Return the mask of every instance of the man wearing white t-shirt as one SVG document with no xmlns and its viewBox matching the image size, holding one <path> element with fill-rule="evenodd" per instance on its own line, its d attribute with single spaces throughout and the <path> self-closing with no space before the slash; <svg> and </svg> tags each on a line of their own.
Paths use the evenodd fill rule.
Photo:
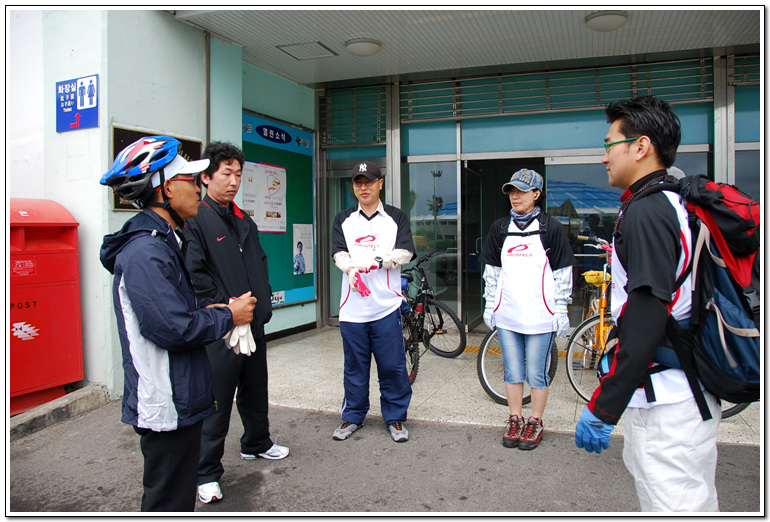
<svg viewBox="0 0 770 522">
<path fill-rule="evenodd" d="M 383 419 L 394 441 L 403 442 L 408 441 L 408 432 L 404 424 L 412 393 L 406 366 L 400 307 L 402 303 L 400 267 L 413 259 L 415 250 L 408 216 L 398 208 L 381 203 L 380 196 L 384 181 L 379 167 L 371 161 L 362 161 L 355 165 L 352 172 L 352 184 L 358 205 L 339 212 L 335 218 L 332 233 L 332 253 L 336 265 L 346 276 L 342 276 L 339 318 L 344 354 L 344 385 L 345 393 L 342 409 L 342 424 L 334 431 L 334 440 L 345 440 L 361 427 L 369 409 L 369 378 L 372 354 L 376 362 L 381 395 L 380 400 Z"/>
</svg>

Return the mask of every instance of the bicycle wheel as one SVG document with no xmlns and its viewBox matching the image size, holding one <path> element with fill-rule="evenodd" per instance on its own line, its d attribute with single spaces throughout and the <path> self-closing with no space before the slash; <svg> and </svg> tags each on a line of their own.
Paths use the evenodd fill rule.
<svg viewBox="0 0 770 522">
<path fill-rule="evenodd" d="M 456 357 L 464 351 L 467 343 L 465 329 L 455 312 L 446 305 L 432 299 L 427 299 L 424 310 L 425 314 L 424 331 L 425 337 L 423 341 L 427 348 L 439 356 L 451 358 Z"/>
<path fill-rule="evenodd" d="M 722 420 L 733 416 L 741 412 L 747 408 L 751 403 L 732 403 L 725 400 L 721 400 L 722 408 Z"/>
<path fill-rule="evenodd" d="M 477 361 L 477 370 L 480 382 L 486 393 L 499 404 L 508 405 L 505 389 L 503 356 L 496 327 L 487 334 L 483 340 L 479 349 Z M 558 349 L 554 338 L 551 350 L 549 370 L 549 375 L 552 383 L 557 370 L 558 362 Z M 522 405 L 530 404 L 531 400 L 531 395 L 526 381 Z"/>
<path fill-rule="evenodd" d="M 419 342 L 413 334 L 412 335 L 413 328 L 408 319 L 402 316 L 402 321 L 407 371 L 410 383 L 414 383 L 418 372 L 420 355 L 419 348 Z"/>
<path fill-rule="evenodd" d="M 568 342 L 566 356 L 566 368 L 569 381 L 573 388 L 584 401 L 588 402 L 599 384 L 597 368 L 600 359 L 604 352 L 604 342 L 599 343 L 597 337 L 597 327 L 600 321 L 600 316 L 593 316 L 584 321 L 575 329 Z M 614 325 L 612 318 L 606 314 L 605 325 L 609 331 Z"/>
</svg>

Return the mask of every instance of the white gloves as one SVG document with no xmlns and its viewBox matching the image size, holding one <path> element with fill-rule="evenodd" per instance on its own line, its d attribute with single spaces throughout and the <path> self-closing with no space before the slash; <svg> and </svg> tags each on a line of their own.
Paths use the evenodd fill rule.
<svg viewBox="0 0 770 522">
<path fill-rule="evenodd" d="M 244 325 L 234 326 L 232 330 L 227 333 L 224 337 L 225 342 L 227 347 L 232 349 L 237 354 L 241 354 L 249 356 L 256 351 L 256 345 L 252 335 L 250 325 Z"/>
<path fill-rule="evenodd" d="M 252 335 L 250 325 L 246 324 L 247 325 L 235 325 L 223 338 L 227 347 L 232 349 L 236 354 L 241 354 L 249 356 L 256 351 L 256 345 Z M 236 299 L 234 298 L 230 298 L 230 303 Z"/>
<path fill-rule="evenodd" d="M 358 269 L 354 268 L 348 273 L 350 284 L 352 289 L 360 293 L 362 297 L 366 297 L 372 294 L 370 290 L 363 281 L 361 274 Z"/>
<path fill-rule="evenodd" d="M 392 259 L 391 253 L 385 253 L 381 258 L 381 269 L 392 269 L 399 265 L 398 263 Z"/>
<path fill-rule="evenodd" d="M 491 330 L 495 328 L 496 324 L 494 316 L 494 310 L 496 303 L 496 290 L 501 271 L 501 267 L 489 265 L 484 265 L 483 277 L 484 283 L 484 291 L 485 307 L 483 317 L 485 323 Z"/>
<path fill-rule="evenodd" d="M 563 338 L 568 336 L 570 325 L 568 314 L 565 312 L 557 312 L 554 314 L 552 327 L 556 333 L 557 337 Z"/>
<path fill-rule="evenodd" d="M 491 306 L 485 308 L 483 316 L 483 320 L 490 330 L 494 329 L 496 325 L 495 321 L 493 308 Z"/>
<path fill-rule="evenodd" d="M 377 262 L 373 260 L 371 260 L 365 265 L 361 265 L 356 267 L 355 269 L 361 273 L 369 273 L 370 271 L 378 269 L 379 267 Z"/>
</svg>

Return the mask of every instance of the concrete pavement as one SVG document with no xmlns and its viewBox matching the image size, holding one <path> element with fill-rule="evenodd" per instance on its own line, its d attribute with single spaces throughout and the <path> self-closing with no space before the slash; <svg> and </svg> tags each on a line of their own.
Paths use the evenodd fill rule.
<svg viewBox="0 0 770 522">
<path fill-rule="evenodd" d="M 243 431 L 235 410 L 224 456 L 223 501 L 212 505 L 197 504 L 200 513 L 378 513 L 447 514 L 552 512 L 561 514 L 590 512 L 619 513 L 635 512 L 639 510 L 631 479 L 621 462 L 622 438 L 613 435 L 611 448 L 598 456 L 574 447 L 574 421 L 582 409 L 561 368 L 555 379 L 544 419 L 546 431 L 541 447 L 529 452 L 505 448 L 500 444 L 507 408 L 491 401 L 482 390 L 476 375 L 475 354 L 468 351 L 456 359 L 444 359 L 428 353 L 422 361 L 414 389 L 409 421 L 410 441 L 404 444 L 392 443 L 379 415 L 375 374 L 372 380 L 372 409 L 365 426 L 346 441 L 333 441 L 330 436 L 338 423 L 342 392 L 342 351 L 338 328 L 324 328 L 269 343 L 271 431 L 276 442 L 291 447 L 291 455 L 283 461 L 243 461 L 238 458 L 238 439 Z M 113 401 L 35 431 L 14 426 L 19 434 L 10 444 L 10 479 L 5 514 L 98 512 L 129 513 L 138 511 L 141 494 L 142 458 L 134 430 L 120 423 L 120 401 Z M 753 405 L 740 415 L 721 424 L 717 485 L 723 512 L 765 513 L 759 482 L 763 469 L 759 442 L 761 438 L 759 405 Z M 484 333 L 470 335 L 469 346 L 477 345 Z"/>
</svg>

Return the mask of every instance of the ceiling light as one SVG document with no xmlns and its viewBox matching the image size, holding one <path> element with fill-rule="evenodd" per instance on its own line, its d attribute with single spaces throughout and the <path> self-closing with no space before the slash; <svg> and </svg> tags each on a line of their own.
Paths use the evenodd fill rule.
<svg viewBox="0 0 770 522">
<path fill-rule="evenodd" d="M 378 40 L 363 38 L 354 39 L 348 40 L 345 44 L 346 49 L 352 54 L 360 56 L 369 56 L 378 52 L 381 48 L 381 44 Z"/>
<path fill-rule="evenodd" d="M 617 30 L 625 24 L 628 18 L 626 11 L 598 11 L 590 14 L 585 17 L 586 26 L 590 29 L 599 32 L 607 32 Z"/>
</svg>

